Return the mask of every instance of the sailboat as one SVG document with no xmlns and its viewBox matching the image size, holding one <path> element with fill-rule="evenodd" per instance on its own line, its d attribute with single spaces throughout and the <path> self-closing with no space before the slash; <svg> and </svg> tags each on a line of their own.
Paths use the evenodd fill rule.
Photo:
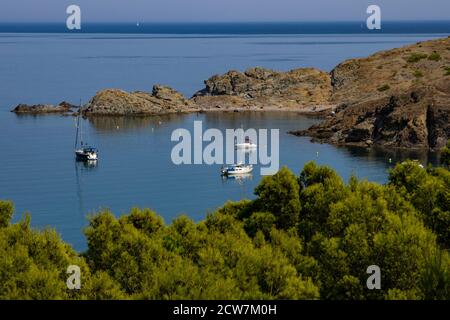
<svg viewBox="0 0 450 320">
<path fill-rule="evenodd" d="M 98 158 L 98 149 L 95 148 L 83 142 L 82 130 L 81 113 L 82 115 L 81 104 L 80 102 L 80 107 L 78 115 L 76 129 L 75 150 L 76 160 L 81 161 L 96 161 Z M 78 146 L 78 141 L 80 141 L 80 146 Z"/>
<path fill-rule="evenodd" d="M 252 142 L 248 136 L 245 137 L 245 142 L 243 143 L 236 143 L 235 145 L 235 149 L 243 149 L 247 150 L 252 149 L 256 149 L 257 147 L 258 146 L 254 143 L 252 143 Z"/>
</svg>

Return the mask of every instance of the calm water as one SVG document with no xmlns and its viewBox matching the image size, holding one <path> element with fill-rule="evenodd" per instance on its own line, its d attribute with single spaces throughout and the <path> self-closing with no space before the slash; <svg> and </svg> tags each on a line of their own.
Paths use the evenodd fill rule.
<svg viewBox="0 0 450 320">
<path fill-rule="evenodd" d="M 285 134 L 288 130 L 305 128 L 319 120 L 288 113 L 239 113 L 187 115 L 147 118 L 99 118 L 84 121 L 89 140 L 101 150 L 101 159 L 94 168 L 73 161 L 73 148 L 75 130 L 73 117 L 53 116 L 16 116 L 8 111 L 18 103 L 56 103 L 65 100 L 75 103 L 81 98 L 85 101 L 99 90 L 110 87 L 132 90 L 150 90 L 154 83 L 168 84 L 188 95 L 202 88 L 202 81 L 215 73 L 221 73 L 231 69 L 241 70 L 257 65 L 280 70 L 310 66 L 328 70 L 344 59 L 369 55 L 377 51 L 442 36 L 438 34 L 378 35 L 356 35 L 346 34 L 324 35 L 254 35 L 108 34 L 27 34 L 0 33 L 0 198 L 14 200 L 17 209 L 16 222 L 24 211 L 32 212 L 32 224 L 37 227 L 54 226 L 65 240 L 81 250 L 86 248 L 82 230 L 86 223 L 86 215 L 102 208 L 109 208 L 117 214 L 127 212 L 132 206 L 151 207 L 169 221 L 184 212 L 196 220 L 202 219 L 209 210 L 213 210 L 227 201 L 253 197 L 253 190 L 260 180 L 258 169 L 249 180 L 222 180 L 218 173 L 220 166 L 174 166 L 170 160 L 170 151 L 174 144 L 170 140 L 171 132 L 177 128 L 193 129 L 193 120 L 203 120 L 205 128 L 280 128 L 280 162 L 298 173 L 307 161 L 312 160 L 333 166 L 346 180 L 352 174 L 378 182 L 385 182 L 389 165 L 387 159 L 392 158 L 394 162 L 408 157 L 417 158 L 424 162 L 436 162 L 436 154 L 411 153 L 342 148 L 310 143 L 308 138 L 299 138 Z"/>
</svg>

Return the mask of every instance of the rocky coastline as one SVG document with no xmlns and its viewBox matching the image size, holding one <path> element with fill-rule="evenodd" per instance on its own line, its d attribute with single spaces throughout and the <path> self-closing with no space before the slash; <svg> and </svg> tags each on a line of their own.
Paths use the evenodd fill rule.
<svg viewBox="0 0 450 320">
<path fill-rule="evenodd" d="M 205 81 L 205 88 L 193 94 L 192 98 L 187 98 L 179 92 L 169 87 L 155 84 L 151 92 L 138 91 L 134 92 L 128 92 L 118 89 L 107 89 L 99 91 L 89 102 L 82 107 L 83 116 L 146 116 L 179 113 L 225 111 L 294 111 L 307 114 L 330 113 L 337 106 L 330 102 L 332 89 L 330 75 L 326 72 L 311 68 L 303 68 L 282 72 L 257 67 L 249 69 L 242 73 L 238 71 L 230 71 L 222 75 L 215 75 Z M 34 106 L 21 104 L 10 111 L 17 113 L 41 114 L 50 113 L 66 113 L 67 111 L 59 106 L 43 105 Z"/>
<path fill-rule="evenodd" d="M 368 147 L 375 145 L 393 148 L 425 148 L 436 150 L 443 148 L 450 137 L 450 38 L 444 38 L 419 43 L 401 48 L 380 52 L 366 58 L 348 60 L 337 66 L 330 74 L 333 88 L 332 99 L 338 106 L 323 122 L 304 130 L 290 132 L 295 135 L 312 137 L 314 141 L 340 145 Z"/>
<path fill-rule="evenodd" d="M 142 116 L 180 113 L 224 111 L 293 111 L 304 114 L 322 115 L 324 121 L 306 130 L 292 131 L 294 135 L 311 137 L 315 141 L 340 145 L 369 146 L 376 145 L 403 148 L 424 148 L 437 149 L 444 146 L 450 135 L 450 37 L 418 43 L 400 48 L 379 52 L 365 58 L 347 60 L 337 66 L 329 73 L 313 68 L 301 68 L 283 72 L 257 67 L 242 72 L 233 70 L 221 75 L 214 75 L 205 81 L 205 87 L 188 98 L 170 87 L 155 84 L 151 92 L 128 92 L 117 89 L 108 89 L 100 91 L 82 108 L 83 116 Z M 57 106 L 47 105 L 19 105 L 10 111 L 20 114 L 43 114 L 50 113 L 75 114 L 78 108 L 64 101 Z"/>
<path fill-rule="evenodd" d="M 83 109 L 84 116 L 105 116 L 109 115 L 124 116 L 155 115 L 198 111 L 195 105 L 180 93 L 169 87 L 158 85 L 154 85 L 151 93 L 141 91 L 131 92 L 115 89 L 102 90 L 95 95 Z"/>
<path fill-rule="evenodd" d="M 20 104 L 10 111 L 19 114 L 32 114 L 36 115 L 43 114 L 53 114 L 57 113 L 62 114 L 71 114 L 76 112 L 79 110 L 79 106 L 76 106 L 64 101 L 57 105 L 41 104 L 34 105 Z"/>
</svg>

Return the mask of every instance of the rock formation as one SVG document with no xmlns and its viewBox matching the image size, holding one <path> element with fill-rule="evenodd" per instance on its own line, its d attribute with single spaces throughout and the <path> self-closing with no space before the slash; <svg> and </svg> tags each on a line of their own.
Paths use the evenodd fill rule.
<svg viewBox="0 0 450 320">
<path fill-rule="evenodd" d="M 402 48 L 377 53 L 367 58 L 349 60 L 337 66 L 331 73 L 331 80 L 333 88 L 332 101 L 339 105 L 335 111 L 335 115 L 328 117 L 325 121 L 306 130 L 293 132 L 292 134 L 310 136 L 317 141 L 345 145 L 369 146 L 374 144 L 384 146 L 409 148 L 413 147 L 438 149 L 445 145 L 450 136 L 450 37 L 420 43 Z"/>
<path fill-rule="evenodd" d="M 74 112 L 78 107 L 64 101 L 57 105 L 58 106 L 52 105 L 46 105 L 42 104 L 34 105 L 20 104 L 15 107 L 11 112 L 18 114 L 35 114 L 33 115 L 42 114 L 59 113 L 64 114 L 68 114 Z"/>
<path fill-rule="evenodd" d="M 249 69 L 244 72 L 230 71 L 222 75 L 216 75 L 205 81 L 205 88 L 195 93 L 191 99 L 187 99 L 180 93 L 168 87 L 155 85 L 152 92 L 127 92 L 116 89 L 109 89 L 98 92 L 83 109 L 84 115 L 160 115 L 180 112 L 242 110 L 289 110 L 306 113 L 319 113 L 329 115 L 323 122 L 306 130 L 291 132 L 297 135 L 310 136 L 317 141 L 345 145 L 369 146 L 376 145 L 395 147 L 423 147 L 435 149 L 442 147 L 450 136 L 450 37 L 419 43 L 401 48 L 379 52 L 366 58 L 352 59 L 339 64 L 329 73 L 311 68 L 304 68 L 281 72 L 258 67 Z M 73 106 L 65 102 L 57 106 L 41 105 L 32 106 L 20 105 L 11 111 L 18 113 L 69 113 Z"/>
<path fill-rule="evenodd" d="M 114 89 L 108 89 L 98 92 L 85 107 L 83 113 L 86 115 L 152 115 L 194 111 L 195 109 L 192 103 L 185 98 L 182 94 L 168 87 L 155 85 L 151 94 L 146 92 L 138 91 L 130 93 L 122 90 Z"/>
<path fill-rule="evenodd" d="M 300 112 L 304 107 L 325 106 L 329 106 L 332 89 L 330 77 L 328 73 L 312 68 L 295 69 L 288 72 L 279 72 L 267 69 L 258 67 L 249 69 L 243 73 L 236 71 L 230 71 L 223 75 L 216 75 L 205 81 L 205 88 L 195 94 L 192 99 L 201 109 L 228 109 L 233 108 L 264 109 L 291 108 Z"/>
</svg>

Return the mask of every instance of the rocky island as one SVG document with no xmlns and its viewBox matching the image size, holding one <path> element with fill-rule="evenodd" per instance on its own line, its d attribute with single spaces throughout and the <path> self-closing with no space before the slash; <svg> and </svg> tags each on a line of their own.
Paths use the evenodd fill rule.
<svg viewBox="0 0 450 320">
<path fill-rule="evenodd" d="M 405 47 L 377 53 L 367 58 L 347 60 L 331 71 L 332 101 L 338 105 L 334 114 L 329 116 L 325 121 L 306 130 L 291 133 L 298 135 L 311 136 L 317 141 L 343 145 L 369 146 L 374 145 L 408 148 L 423 148 L 438 149 L 444 146 L 450 135 L 450 38 L 428 41 Z"/>
<path fill-rule="evenodd" d="M 151 93 L 139 91 L 130 93 L 122 90 L 114 89 L 109 89 L 98 92 L 85 107 L 83 111 L 84 115 L 120 115 L 124 116 L 129 115 L 153 115 L 174 113 L 181 112 L 190 112 L 197 111 L 196 107 L 192 102 L 187 99 L 180 93 L 168 87 L 159 85 L 154 85 Z"/>
<path fill-rule="evenodd" d="M 79 106 L 76 106 L 64 101 L 56 105 L 40 104 L 34 105 L 20 104 L 10 111 L 19 114 L 32 114 L 36 115 L 41 114 L 57 113 L 68 114 L 72 113 L 79 109 Z"/>
<path fill-rule="evenodd" d="M 230 71 L 222 75 L 215 75 L 205 81 L 205 87 L 194 94 L 190 99 L 175 90 L 165 86 L 155 85 L 151 92 L 128 92 L 116 89 L 109 89 L 98 92 L 83 108 L 84 116 L 117 116 L 156 115 L 205 111 L 255 111 L 284 110 L 325 116 L 325 121 L 306 130 L 291 132 L 292 134 L 311 137 L 316 141 L 344 145 L 367 146 L 376 145 L 407 148 L 415 147 L 436 149 L 444 146 L 450 135 L 450 37 L 418 43 L 401 48 L 379 52 L 366 58 L 352 59 L 339 64 L 329 73 L 313 68 L 302 68 L 281 72 L 258 67 L 249 69 L 243 72 Z M 18 113 L 68 113 L 71 105 L 63 103 L 57 106 L 39 105 L 35 106 L 19 105 L 11 111 Z"/>
<path fill-rule="evenodd" d="M 336 106 L 331 104 L 331 98 L 332 88 L 330 75 L 326 72 L 311 68 L 303 68 L 292 70 L 288 72 L 279 72 L 263 68 L 258 67 L 249 69 L 243 73 L 236 71 L 230 71 L 223 75 L 215 75 L 205 81 L 205 88 L 197 92 L 189 99 L 170 87 L 159 85 L 154 85 L 151 93 L 142 91 L 128 92 L 118 89 L 107 89 L 100 91 L 84 106 L 82 111 L 85 116 L 141 116 L 208 111 L 258 111 L 279 110 L 296 111 L 306 113 L 317 113 L 331 110 Z M 22 104 L 10 111 L 18 113 L 37 113 L 35 107 Z M 67 112 L 63 109 L 51 107 L 38 110 L 40 114 L 48 113 Z"/>
</svg>

